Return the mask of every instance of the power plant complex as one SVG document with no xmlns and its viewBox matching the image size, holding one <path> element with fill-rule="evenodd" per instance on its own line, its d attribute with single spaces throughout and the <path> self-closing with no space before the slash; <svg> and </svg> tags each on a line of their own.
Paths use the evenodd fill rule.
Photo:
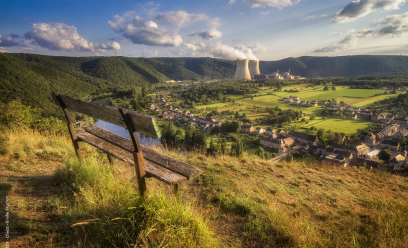
<svg viewBox="0 0 408 248">
<path fill-rule="evenodd" d="M 256 75 L 260 74 L 259 65 L 259 60 L 239 59 L 237 59 L 237 66 L 235 74 L 234 79 L 238 79 L 249 80 L 254 79 Z"/>
<path fill-rule="evenodd" d="M 301 79 L 301 77 L 297 76 L 290 75 L 290 71 L 285 73 L 279 74 L 279 71 L 275 73 L 269 74 L 261 74 L 259 68 L 259 60 L 239 59 L 237 59 L 237 64 L 236 73 L 235 71 L 234 79 L 242 80 L 261 79 L 283 79 L 287 80 L 294 79 Z"/>
</svg>

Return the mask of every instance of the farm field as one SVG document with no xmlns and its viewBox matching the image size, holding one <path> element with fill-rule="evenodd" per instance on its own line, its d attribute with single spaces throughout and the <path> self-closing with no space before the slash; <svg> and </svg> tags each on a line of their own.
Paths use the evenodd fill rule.
<svg viewBox="0 0 408 248">
<path fill-rule="evenodd" d="M 399 94 L 389 94 L 385 95 L 376 96 L 368 98 L 367 98 L 356 103 L 353 103 L 354 106 L 363 107 L 365 107 L 369 105 L 374 103 L 375 102 L 379 101 L 393 97 L 395 97 Z"/>
<path fill-rule="evenodd" d="M 341 132 L 350 135 L 356 133 L 358 129 L 364 129 L 372 123 L 367 120 L 357 120 L 330 118 L 325 119 L 321 116 L 322 106 L 314 107 L 307 107 L 299 105 L 289 104 L 281 100 L 283 97 L 296 96 L 303 100 L 309 101 L 316 100 L 316 101 L 336 99 L 337 102 L 343 101 L 350 105 L 364 107 L 381 100 L 396 96 L 400 93 L 375 96 L 377 94 L 384 93 L 384 90 L 376 89 L 351 89 L 347 86 L 337 86 L 335 91 L 331 90 L 323 91 L 323 86 L 309 87 L 303 86 L 285 87 L 279 92 L 269 89 L 263 91 L 258 94 L 252 95 L 252 98 L 245 98 L 241 95 L 228 96 L 236 102 L 234 103 L 219 103 L 207 105 L 197 106 L 198 109 L 212 108 L 216 108 L 220 111 L 228 110 L 239 111 L 240 114 L 245 113 L 251 121 L 267 116 L 269 114 L 257 112 L 255 108 L 264 108 L 268 107 L 272 108 L 277 106 L 284 110 L 289 109 L 301 111 L 308 115 L 313 114 L 317 118 L 311 122 L 307 116 L 305 118 L 309 124 L 303 124 L 299 121 L 295 121 L 285 126 L 295 126 L 302 129 L 307 132 L 313 126 L 327 130 L 331 130 L 334 132 Z M 289 91 L 294 89 L 298 90 L 298 92 Z M 263 123 L 261 127 L 266 127 Z"/>
</svg>

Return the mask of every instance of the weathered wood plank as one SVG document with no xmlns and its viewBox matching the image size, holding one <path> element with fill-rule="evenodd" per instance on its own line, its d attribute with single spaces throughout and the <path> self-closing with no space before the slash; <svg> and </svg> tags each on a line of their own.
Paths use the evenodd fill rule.
<svg viewBox="0 0 408 248">
<path fill-rule="evenodd" d="M 134 165 L 134 159 L 132 153 L 102 139 L 95 136 L 90 133 L 83 131 L 77 131 L 77 135 L 78 139 L 90 144 L 107 153 L 115 157 L 132 165 Z M 187 178 L 155 164 L 149 161 L 145 161 L 145 170 L 148 176 L 154 177 L 168 184 L 174 185 L 187 180 Z"/>
<path fill-rule="evenodd" d="M 122 117 L 118 109 L 113 107 L 103 105 L 89 102 L 68 96 L 62 94 L 58 94 L 60 98 L 64 103 L 67 108 L 87 115 L 119 126 L 126 127 Z M 150 116 L 144 115 L 130 111 L 128 111 L 132 121 L 137 131 L 146 135 L 151 136 L 156 138 L 161 136 L 157 125 L 154 117 Z"/>
<path fill-rule="evenodd" d="M 184 176 L 190 179 L 197 175 L 201 173 L 201 170 L 189 164 L 184 162 L 162 154 L 152 149 L 142 145 L 141 147 L 145 160 L 152 162 L 161 166 Z M 129 152 L 133 152 L 134 148 L 132 143 L 130 140 L 119 135 L 99 127 L 91 127 L 84 129 L 88 132 L 102 139 L 112 143 L 116 145 Z"/>
<path fill-rule="evenodd" d="M 156 134 L 152 137 L 158 138 L 162 137 L 158 126 L 155 119 L 153 117 L 149 116 L 147 116 L 151 118 L 149 119 L 144 117 L 146 117 L 145 115 L 141 115 L 137 113 L 131 111 L 127 111 L 128 114 L 137 132 L 139 132 L 152 136 L 151 134 Z"/>
</svg>

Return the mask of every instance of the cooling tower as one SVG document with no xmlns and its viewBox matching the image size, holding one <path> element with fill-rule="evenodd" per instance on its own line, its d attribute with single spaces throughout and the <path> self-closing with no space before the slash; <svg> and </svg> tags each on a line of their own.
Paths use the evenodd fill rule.
<svg viewBox="0 0 408 248">
<path fill-rule="evenodd" d="M 236 72 L 234 78 L 235 79 L 250 80 L 251 78 L 248 68 L 248 59 L 237 59 L 237 65 Z"/>
<path fill-rule="evenodd" d="M 255 75 L 259 75 L 260 74 L 259 65 L 259 60 L 249 60 L 249 65 L 248 63 L 249 71 L 250 75 L 253 80 L 255 77 Z"/>
</svg>

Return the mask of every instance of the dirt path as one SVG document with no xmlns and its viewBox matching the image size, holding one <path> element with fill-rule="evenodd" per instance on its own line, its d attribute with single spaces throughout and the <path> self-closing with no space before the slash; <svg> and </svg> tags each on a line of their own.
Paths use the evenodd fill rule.
<svg viewBox="0 0 408 248">
<path fill-rule="evenodd" d="M 9 247 L 38 247 L 65 246 L 59 242 L 61 233 L 56 234 L 55 222 L 51 213 L 52 204 L 51 206 L 49 199 L 58 194 L 59 187 L 57 186 L 53 175 L 56 169 L 62 165 L 61 163 L 35 157 L 23 159 L 14 158 L 8 159 L 2 158 L 0 161 L 0 202 L 1 208 L 0 212 L 1 218 L 0 229 L 2 234 L 0 240 L 1 247 L 6 247 L 7 240 L 5 235 L 7 226 L 6 221 L 6 214 L 8 214 L 9 224 L 9 234 L 8 243 Z M 6 196 L 8 199 L 9 210 L 6 212 Z"/>
</svg>

